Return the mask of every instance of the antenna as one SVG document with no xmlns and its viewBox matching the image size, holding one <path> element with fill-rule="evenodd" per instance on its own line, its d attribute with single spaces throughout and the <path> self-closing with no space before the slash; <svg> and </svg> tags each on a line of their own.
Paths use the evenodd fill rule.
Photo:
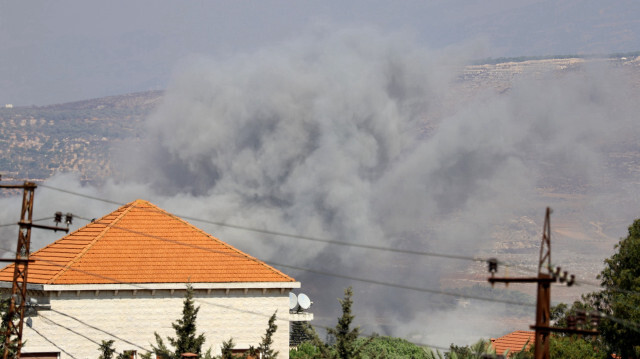
<svg viewBox="0 0 640 359">
<path fill-rule="evenodd" d="M 289 308 L 291 311 L 295 311 L 297 309 L 298 305 L 298 299 L 296 295 L 292 292 L 290 292 L 289 295 Z"/>
<path fill-rule="evenodd" d="M 298 303 L 301 309 L 306 310 L 310 308 L 310 307 L 313 303 L 306 294 L 302 293 L 301 292 L 298 296 Z"/>
</svg>

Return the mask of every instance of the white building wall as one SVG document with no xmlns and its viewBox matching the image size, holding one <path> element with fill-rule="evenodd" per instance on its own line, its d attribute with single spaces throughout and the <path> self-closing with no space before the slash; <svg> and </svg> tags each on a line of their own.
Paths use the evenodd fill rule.
<svg viewBox="0 0 640 359">
<path fill-rule="evenodd" d="M 167 345 L 166 336 L 176 336 L 171 324 L 181 317 L 185 290 L 156 290 L 152 294 L 151 290 L 129 291 L 90 291 L 49 293 L 51 310 L 39 310 L 38 315 L 32 315 L 33 329 L 25 326 L 23 338 L 26 342 L 22 352 L 41 352 L 52 351 L 61 352 L 61 358 L 97 358 L 99 354 L 98 345 L 103 340 L 115 340 L 114 346 L 118 352 L 126 350 L 135 350 L 140 354 L 151 350 L 151 343 L 155 344 L 154 331 L 161 335 Z M 222 342 L 233 338 L 237 349 L 244 349 L 252 345 L 257 347 L 266 331 L 270 316 L 277 310 L 277 330 L 274 336 L 274 349 L 279 351 L 279 358 L 288 359 L 289 349 L 289 290 L 271 289 L 234 289 L 228 290 L 196 290 L 194 294 L 195 305 L 201 307 L 197 319 L 197 332 L 205 334 L 206 340 L 203 351 L 211 347 L 213 354 L 219 354 Z"/>
</svg>

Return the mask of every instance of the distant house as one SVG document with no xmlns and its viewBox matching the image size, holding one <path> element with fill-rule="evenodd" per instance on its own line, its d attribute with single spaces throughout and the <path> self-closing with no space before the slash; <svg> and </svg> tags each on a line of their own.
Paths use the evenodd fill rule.
<svg viewBox="0 0 640 359">
<path fill-rule="evenodd" d="M 39 302 L 37 312 L 30 315 L 31 327 L 24 326 L 24 357 L 93 358 L 99 356 L 98 345 L 102 340 L 115 340 L 116 351 L 135 350 L 138 355 L 151 349 L 150 342 L 155 344 L 154 331 L 163 337 L 175 335 L 171 323 L 181 317 L 186 284 L 190 282 L 195 290 L 194 298 L 200 309 L 197 322 L 198 332 L 205 332 L 206 340 L 203 350 L 212 347 L 214 353 L 219 353 L 222 341 L 233 337 L 237 349 L 246 349 L 251 345 L 257 346 L 265 332 L 269 318 L 276 310 L 278 329 L 274 337 L 274 348 L 280 352 L 279 358 L 288 358 L 289 342 L 289 291 L 300 286 L 293 278 L 213 237 L 183 220 L 143 200 L 136 200 L 97 220 L 32 254 L 31 258 L 36 260 L 29 267 L 28 295 Z M 0 284 L 5 288 L 10 288 L 13 272 L 13 264 L 0 271 Z"/>
<path fill-rule="evenodd" d="M 528 348 L 535 343 L 535 331 L 526 331 L 518 330 L 520 331 L 515 331 L 499 338 L 491 338 L 491 343 L 496 352 L 497 355 L 503 355 L 508 349 L 508 353 L 512 354 L 520 351 L 524 348 Z"/>
</svg>

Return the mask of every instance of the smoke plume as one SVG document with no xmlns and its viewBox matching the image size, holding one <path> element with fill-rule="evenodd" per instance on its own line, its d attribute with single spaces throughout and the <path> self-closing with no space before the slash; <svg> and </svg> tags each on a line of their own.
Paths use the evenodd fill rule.
<svg viewBox="0 0 640 359">
<path fill-rule="evenodd" d="M 128 149 L 118 163 L 124 176 L 96 188 L 85 186 L 83 192 L 124 202 L 143 197 L 172 212 L 231 224 L 355 243 L 473 256 L 492 250 L 496 228 L 524 215 L 541 223 L 544 207 L 552 202 L 560 219 L 567 202 L 540 194 L 568 187 L 584 198 L 577 211 L 586 221 L 597 218 L 630 220 L 637 214 L 637 186 L 629 172 L 611 172 L 609 152 L 628 146 L 632 150 L 639 131 L 633 123 L 638 112 L 637 90 L 620 71 L 606 66 L 520 77 L 507 92 L 485 92 L 470 96 L 459 91 L 465 55 L 433 52 L 402 36 L 390 36 L 367 30 L 350 30 L 302 36 L 300 40 L 226 59 L 197 59 L 178 69 L 163 101 L 146 123 L 144 145 Z M 439 345 L 497 335 L 509 330 L 497 322 L 482 326 L 457 324 L 464 318 L 475 323 L 490 322 L 479 314 L 488 309 L 478 303 L 473 316 L 446 306 L 450 298 L 281 268 L 299 280 L 313 301 L 318 324 L 330 325 L 338 314 L 337 300 L 346 286 L 354 285 L 356 318 L 370 330 Z M 439 289 L 450 271 L 469 266 L 466 262 L 345 247 L 193 223 L 262 260 L 416 287 Z M 64 202 L 71 211 L 98 217 L 113 209 L 111 205 L 90 203 L 44 189 L 38 202 L 49 208 Z M 59 175 L 46 183 L 64 187 L 76 181 L 71 175 Z M 446 336 L 437 330 L 443 321 L 452 323 Z M 501 304 L 491 310 L 505 310 Z"/>
</svg>

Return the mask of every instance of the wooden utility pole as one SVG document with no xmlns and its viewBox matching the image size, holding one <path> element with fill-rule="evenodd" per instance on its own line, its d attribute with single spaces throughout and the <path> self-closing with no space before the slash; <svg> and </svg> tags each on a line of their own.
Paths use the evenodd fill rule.
<svg viewBox="0 0 640 359">
<path fill-rule="evenodd" d="M 27 290 L 28 281 L 27 279 L 29 262 L 33 261 L 29 259 L 30 251 L 30 239 L 32 227 L 55 230 L 60 230 L 68 232 L 68 228 L 39 225 L 32 223 L 34 199 L 35 190 L 38 186 L 34 183 L 25 181 L 23 185 L 0 185 L 0 188 L 4 188 L 23 189 L 23 197 L 20 221 L 18 222 L 19 228 L 18 239 L 15 259 L 3 260 L 2 261 L 14 262 L 14 271 L 9 310 L 7 314 L 7 318 L 3 358 L 8 359 L 10 355 L 10 350 L 13 345 L 16 348 L 15 357 L 19 357 L 22 344 L 22 338 Z M 17 316 L 18 321 L 17 325 L 14 321 Z"/>
<path fill-rule="evenodd" d="M 574 282 L 574 275 L 567 279 L 567 271 L 560 277 L 560 268 L 554 273 L 551 266 L 551 242 L 550 217 L 551 209 L 547 206 L 545 217 L 539 261 L 538 273 L 537 277 L 524 277 L 518 278 L 500 277 L 493 277 L 497 269 L 497 260 L 493 259 L 489 260 L 489 270 L 492 276 L 487 280 L 493 285 L 496 283 L 537 283 L 536 324 L 529 327 L 535 330 L 535 359 L 550 359 L 549 352 L 550 332 L 560 332 L 573 334 L 590 335 L 597 335 L 598 331 L 584 330 L 573 328 L 559 328 L 550 326 L 551 294 L 551 283 L 556 282 L 559 278 L 561 282 L 566 282 L 570 287 Z M 546 272 L 542 271 L 546 268 Z"/>
</svg>

